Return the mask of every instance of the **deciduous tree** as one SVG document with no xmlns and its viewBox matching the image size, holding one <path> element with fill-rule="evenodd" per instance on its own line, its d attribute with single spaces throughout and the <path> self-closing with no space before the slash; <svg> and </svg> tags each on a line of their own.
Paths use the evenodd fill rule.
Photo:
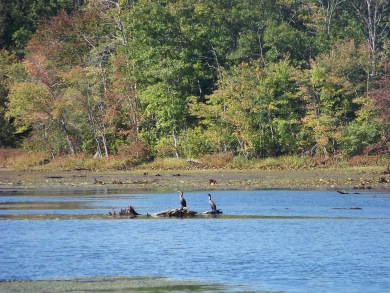
<svg viewBox="0 0 390 293">
<path fill-rule="evenodd" d="M 302 137 L 312 136 L 312 139 L 308 138 L 301 141 L 314 141 L 316 145 L 312 145 L 318 152 L 333 153 L 337 151 L 340 138 L 343 127 L 349 122 L 355 118 L 355 112 L 360 107 L 352 101 L 364 93 L 366 86 L 366 69 L 369 64 L 367 58 L 367 52 L 364 47 L 356 48 L 354 42 L 350 40 L 345 40 L 335 45 L 329 54 L 320 54 L 316 59 L 312 61 L 311 69 L 305 72 L 307 80 L 302 84 L 301 93 L 306 105 L 306 114 L 303 120 L 304 126 L 302 130 Z M 302 147 L 308 149 L 308 145 Z"/>
</svg>

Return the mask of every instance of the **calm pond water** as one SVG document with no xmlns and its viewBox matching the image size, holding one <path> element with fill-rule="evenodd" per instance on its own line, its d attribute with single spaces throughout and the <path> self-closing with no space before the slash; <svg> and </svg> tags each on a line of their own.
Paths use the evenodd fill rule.
<svg viewBox="0 0 390 293">
<path fill-rule="evenodd" d="M 211 281 L 229 285 L 232 291 L 248 288 L 254 291 L 311 292 L 390 292 L 390 194 L 375 192 L 341 195 L 334 191 L 289 191 L 279 190 L 245 191 L 212 191 L 213 200 L 224 213 L 215 218 L 200 214 L 190 219 L 166 219 L 142 216 L 134 219 L 106 216 L 112 208 L 120 209 L 132 205 L 139 214 L 152 214 L 179 206 L 179 193 L 141 193 L 121 191 L 71 191 L 0 192 L 0 280 L 43 280 L 100 276 L 164 276 L 179 280 Z M 188 208 L 200 213 L 209 209 L 207 192 L 184 192 Z"/>
</svg>

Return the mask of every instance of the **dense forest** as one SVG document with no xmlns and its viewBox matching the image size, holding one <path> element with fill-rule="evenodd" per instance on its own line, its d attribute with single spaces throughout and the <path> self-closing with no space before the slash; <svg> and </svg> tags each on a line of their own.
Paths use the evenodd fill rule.
<svg viewBox="0 0 390 293">
<path fill-rule="evenodd" d="M 0 147 L 13 147 L 46 152 L 52 158 L 65 154 L 87 154 L 98 157 L 125 155 L 137 163 L 160 157 L 195 158 L 204 155 L 228 152 L 248 159 L 286 155 L 315 154 L 343 155 L 350 156 L 373 152 L 388 152 L 390 139 L 390 25 L 390 4 L 387 0 L 119 0 L 0 0 Z"/>
</svg>

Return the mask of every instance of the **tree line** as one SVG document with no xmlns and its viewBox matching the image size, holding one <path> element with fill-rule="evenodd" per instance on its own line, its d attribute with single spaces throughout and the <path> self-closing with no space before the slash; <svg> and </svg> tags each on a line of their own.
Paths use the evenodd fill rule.
<svg viewBox="0 0 390 293">
<path fill-rule="evenodd" d="M 47 152 L 52 157 L 62 154 L 88 153 L 95 156 L 126 155 L 135 163 L 158 157 L 196 157 L 208 154 L 228 152 L 248 158 L 320 153 L 329 154 L 356 155 L 371 151 L 388 151 L 390 129 L 389 2 L 384 0 L 167 0 L 163 1 L 141 0 L 48 0 L 30 1 L 14 0 L 0 5 L 0 76 L 0 147 L 19 147 Z"/>
</svg>

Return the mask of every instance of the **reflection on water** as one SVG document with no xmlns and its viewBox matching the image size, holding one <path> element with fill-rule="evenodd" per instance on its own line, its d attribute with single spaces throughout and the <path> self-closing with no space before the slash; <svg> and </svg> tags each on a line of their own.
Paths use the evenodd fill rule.
<svg viewBox="0 0 390 293">
<path fill-rule="evenodd" d="M 190 219 L 163 219 L 145 216 L 164 210 L 180 207 L 178 192 L 136 194 L 87 192 L 67 194 L 63 192 L 55 194 L 27 193 L 0 194 L 0 257 L 1 261 L 0 280 L 39 280 L 102 276 L 165 276 L 176 279 L 230 284 L 233 291 L 243 285 L 259 290 L 298 292 L 385 292 L 390 286 L 390 252 L 388 248 L 390 237 L 390 194 L 368 193 L 341 195 L 335 192 L 313 191 L 269 191 L 215 191 L 212 198 L 224 213 L 216 218 L 200 215 Z M 184 193 L 189 208 L 200 213 L 209 209 L 207 193 L 203 192 Z M 124 208 L 131 204 L 142 216 L 135 219 L 107 216 L 110 210 Z"/>
</svg>

